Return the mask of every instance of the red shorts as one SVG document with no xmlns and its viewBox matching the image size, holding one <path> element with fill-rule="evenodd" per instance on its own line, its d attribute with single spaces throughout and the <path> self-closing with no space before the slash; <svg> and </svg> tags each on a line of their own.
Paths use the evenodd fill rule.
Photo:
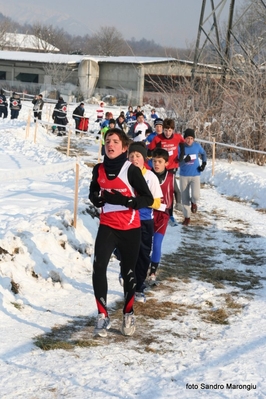
<svg viewBox="0 0 266 399">
<path fill-rule="evenodd" d="M 170 215 L 164 212 L 154 210 L 154 231 L 155 233 L 159 233 L 163 235 L 165 234 L 169 219 Z"/>
</svg>

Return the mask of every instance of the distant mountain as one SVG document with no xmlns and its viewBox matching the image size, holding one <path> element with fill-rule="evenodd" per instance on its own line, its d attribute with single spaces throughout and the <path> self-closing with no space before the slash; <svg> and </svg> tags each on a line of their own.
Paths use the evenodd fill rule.
<svg viewBox="0 0 266 399">
<path fill-rule="evenodd" d="M 41 5 L 39 1 L 37 5 L 35 0 L 21 0 L 18 2 L 15 0 L 0 0 L 0 7 L 1 13 L 22 25 L 27 24 L 33 24 L 37 22 L 46 25 L 52 25 L 58 28 L 63 28 L 67 32 L 73 35 L 83 35 L 88 34 L 88 26 L 82 23 L 76 18 L 60 9 L 60 3 L 55 1 L 47 0 Z M 56 4 L 56 8 L 55 10 L 54 4 Z"/>
</svg>

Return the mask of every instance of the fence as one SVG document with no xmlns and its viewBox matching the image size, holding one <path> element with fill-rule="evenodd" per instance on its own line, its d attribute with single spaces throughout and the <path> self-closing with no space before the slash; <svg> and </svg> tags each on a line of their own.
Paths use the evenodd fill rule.
<svg viewBox="0 0 266 399">
<path fill-rule="evenodd" d="M 209 141 L 201 139 L 197 139 L 198 142 L 200 142 L 212 145 L 212 174 L 214 177 L 215 169 L 216 151 L 216 146 L 220 146 L 230 148 L 228 149 L 233 149 L 231 148 L 241 151 L 245 151 L 262 154 L 266 155 L 266 152 L 264 151 L 249 149 L 230 144 L 220 143 L 215 141 L 215 139 L 214 137 L 212 141 Z"/>
<path fill-rule="evenodd" d="M 245 151 L 260 154 L 266 155 L 265 151 L 256 150 L 238 146 L 231 144 L 216 142 L 215 138 L 212 139 L 212 141 L 197 138 L 197 141 L 202 143 L 209 144 L 212 148 L 212 176 L 215 172 L 216 148 L 217 146 L 226 147 L 229 149 L 234 149 L 238 151 Z M 43 119 L 40 121 L 37 120 L 34 126 L 34 143 L 36 143 L 37 139 L 38 125 L 41 121 L 42 126 L 46 126 L 47 132 L 48 132 L 49 127 L 56 126 L 62 126 L 49 121 L 51 114 L 52 110 L 51 109 L 51 105 L 48 106 L 50 107 L 46 109 L 46 114 L 48 121 Z M 68 157 L 70 153 L 70 139 L 72 132 L 74 133 L 76 131 L 80 133 L 84 133 L 84 131 L 75 129 L 75 125 L 71 126 L 70 124 L 66 126 L 65 125 L 68 136 L 67 153 Z M 32 110 L 29 110 L 28 120 L 27 121 L 26 134 L 25 139 L 29 139 L 29 131 L 31 122 L 32 114 Z M 100 162 L 100 157 L 98 154 L 98 159 Z M 99 141 L 101 145 L 101 140 L 99 140 Z M 99 151 L 100 154 L 100 148 Z"/>
<path fill-rule="evenodd" d="M 75 162 L 66 162 L 56 166 L 54 165 L 49 165 L 28 170 L 22 170 L 18 172 L 0 173 L 0 181 L 14 180 L 15 178 L 20 179 L 36 175 L 38 176 L 41 173 L 53 173 L 56 171 L 61 171 L 74 168 L 75 166 L 76 172 L 75 182 L 74 199 L 74 214 L 73 225 L 76 229 L 77 218 L 78 196 L 79 169 L 79 165 L 77 161 Z M 201 139 L 197 139 L 197 141 L 203 143 L 212 145 L 212 175 L 214 176 L 215 172 L 216 146 L 221 146 L 240 151 L 246 151 L 266 155 L 266 152 L 264 151 L 255 150 L 237 146 L 235 145 L 216 142 L 214 137 L 211 141 Z M 37 137 L 39 122 L 48 129 L 50 125 L 51 126 L 56 124 L 49 122 L 49 117 L 51 113 L 51 104 L 48 111 L 48 121 L 43 120 L 39 121 L 37 119 L 34 125 L 34 143 L 38 142 L 37 141 Z M 67 152 L 66 156 L 70 156 L 70 137 L 75 128 L 71 126 L 66 126 L 66 130 L 68 135 Z M 32 109 L 29 109 L 28 117 L 27 122 L 25 139 L 29 139 L 29 130 L 31 125 L 32 113 Z M 100 152 L 101 140 L 99 140 L 99 144 L 98 163 L 100 160 Z M 63 126 L 61 125 L 55 125 L 58 126 Z"/>
</svg>

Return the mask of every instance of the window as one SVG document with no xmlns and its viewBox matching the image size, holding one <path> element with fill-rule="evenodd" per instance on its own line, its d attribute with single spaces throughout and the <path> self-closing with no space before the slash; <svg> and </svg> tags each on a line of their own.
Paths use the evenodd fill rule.
<svg viewBox="0 0 266 399">
<path fill-rule="evenodd" d="M 6 80 L 6 72 L 2 71 L 0 71 L 0 80 Z"/>
<path fill-rule="evenodd" d="M 16 80 L 23 82 L 38 83 L 38 74 L 25 73 L 21 73 L 16 76 Z"/>
</svg>

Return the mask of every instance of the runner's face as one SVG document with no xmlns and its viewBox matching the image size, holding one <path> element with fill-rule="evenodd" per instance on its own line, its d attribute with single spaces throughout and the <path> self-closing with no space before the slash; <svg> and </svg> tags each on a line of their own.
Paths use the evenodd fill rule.
<svg viewBox="0 0 266 399">
<path fill-rule="evenodd" d="M 162 157 L 157 157 L 159 158 L 153 158 L 152 160 L 153 168 L 156 173 L 163 173 L 168 164 Z"/>
<path fill-rule="evenodd" d="M 163 131 L 164 129 L 164 134 L 166 138 L 170 138 L 172 135 L 174 131 L 172 128 L 164 128 Z"/>
<path fill-rule="evenodd" d="M 138 167 L 142 170 L 142 169 L 144 166 L 144 159 L 141 153 L 140 153 L 136 151 L 130 153 L 128 158 L 131 163 Z"/>
<path fill-rule="evenodd" d="M 163 130 L 163 126 L 161 125 L 156 125 L 155 128 L 156 133 L 158 134 L 162 134 Z"/>
<path fill-rule="evenodd" d="M 190 136 L 189 136 L 185 138 L 185 141 L 188 146 L 191 146 L 193 143 L 194 142 L 194 138 Z"/>
<path fill-rule="evenodd" d="M 122 142 L 119 137 L 118 135 L 114 134 L 110 135 L 108 135 L 105 141 L 105 152 L 107 156 L 109 159 L 113 159 L 117 157 L 123 153 L 126 152 L 127 148 L 123 148 Z"/>
</svg>

